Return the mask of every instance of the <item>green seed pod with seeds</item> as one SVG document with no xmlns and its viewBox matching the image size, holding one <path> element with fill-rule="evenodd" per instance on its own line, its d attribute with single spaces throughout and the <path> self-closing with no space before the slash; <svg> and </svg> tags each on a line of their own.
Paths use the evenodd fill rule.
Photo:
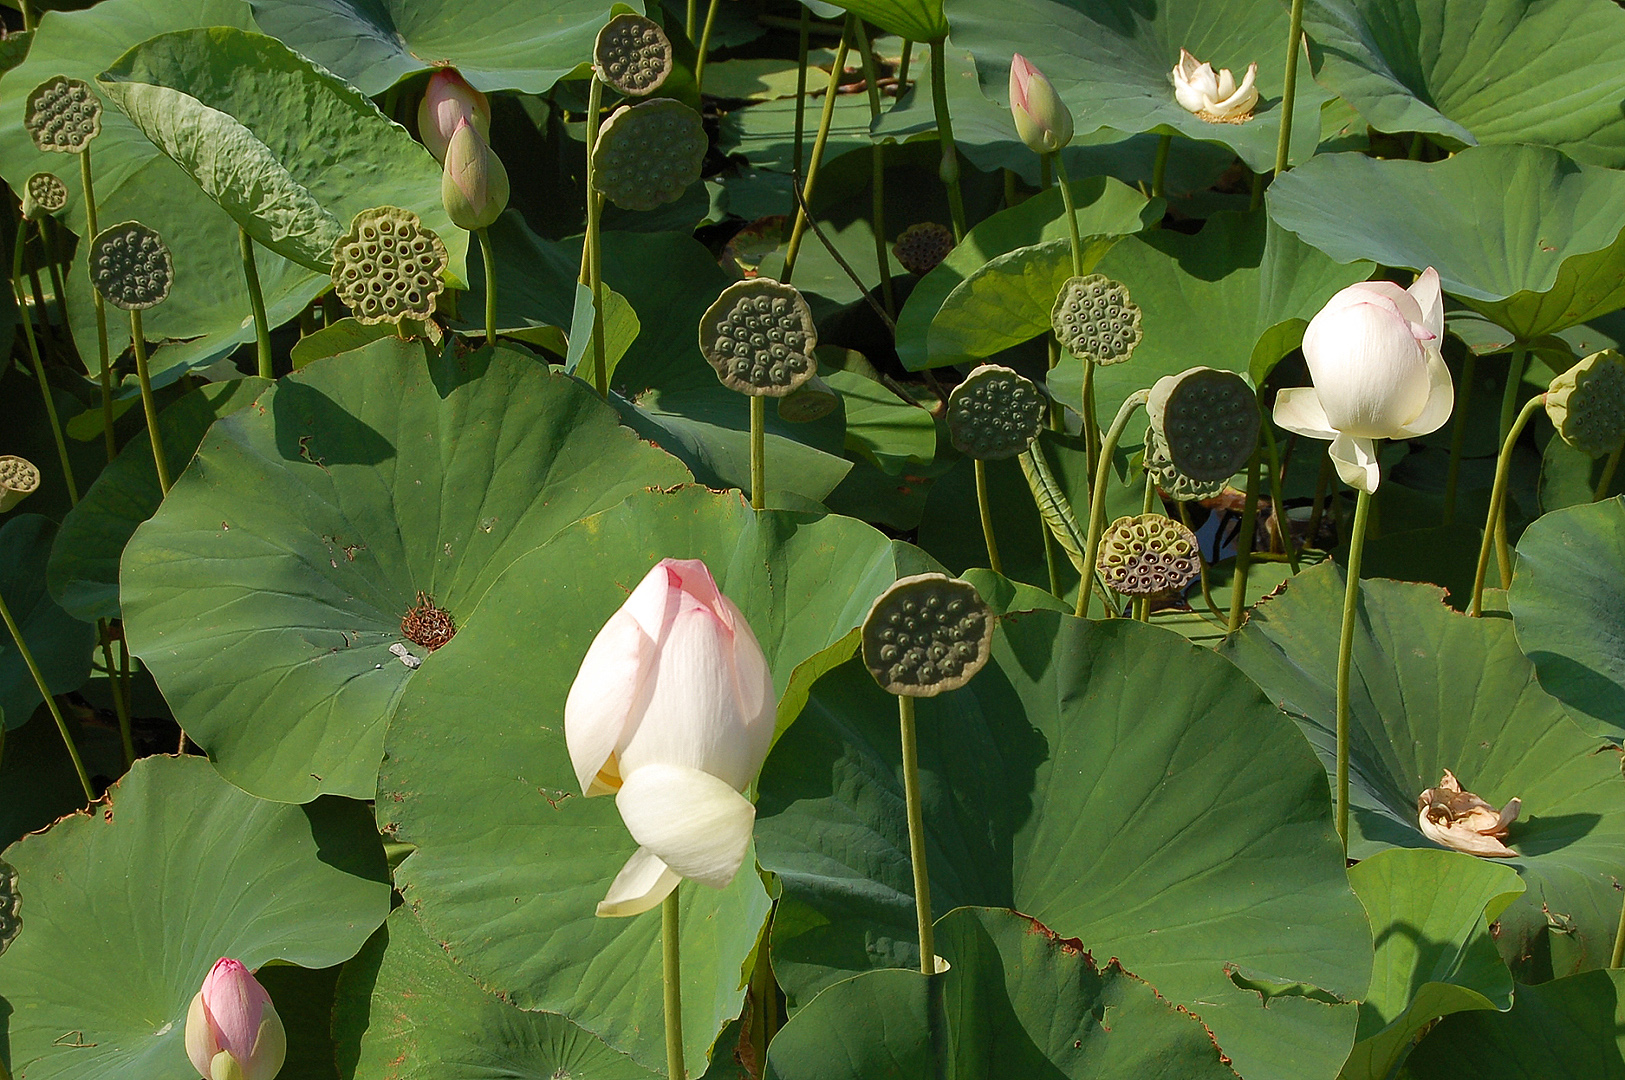
<svg viewBox="0 0 1625 1080">
<path fill-rule="evenodd" d="M 954 248 L 955 242 L 952 230 L 945 226 L 931 222 L 922 222 L 910 226 L 899 235 L 892 248 L 892 253 L 901 265 L 911 273 L 923 276 L 940 264 Z"/>
<path fill-rule="evenodd" d="M 659 98 L 617 108 L 599 132 L 593 150 L 593 183 L 613 204 L 628 210 L 647 211 L 679 198 L 699 177 L 708 144 L 700 114 L 674 99 Z"/>
<path fill-rule="evenodd" d="M 366 209 L 355 216 L 348 232 L 335 245 L 332 277 L 337 297 L 346 304 L 360 323 L 373 324 L 411 319 L 428 320 L 434 315 L 436 299 L 445 286 L 441 276 L 449 262 L 445 245 L 433 231 L 423 227 L 417 213 L 389 206 Z"/>
<path fill-rule="evenodd" d="M 950 394 L 946 411 L 946 422 L 953 445 L 967 456 L 982 460 L 1008 459 L 1024 451 L 1042 430 L 1046 409 L 1045 396 L 1036 385 L 1008 367 L 987 364 L 976 367 Z"/>
<path fill-rule="evenodd" d="M 882 689 L 899 696 L 928 697 L 963 686 L 988 662 L 995 619 L 973 585 L 935 572 L 900 578 L 874 602 L 862 626 L 862 654 L 865 665 Z"/>
<path fill-rule="evenodd" d="M 1215 497 L 1222 493 L 1226 486 L 1226 480 L 1198 480 L 1186 475 L 1175 466 L 1154 427 L 1148 427 L 1146 431 L 1144 457 L 1145 467 L 1160 490 L 1176 501 L 1181 502 L 1197 501 Z"/>
<path fill-rule="evenodd" d="M 778 399 L 777 410 L 781 419 L 794 423 L 806 423 L 820 419 L 835 411 L 840 403 L 840 396 L 823 380 L 816 375 L 795 391 Z"/>
<path fill-rule="evenodd" d="M 102 103 L 88 84 L 81 80 L 58 75 L 37 86 L 28 96 L 25 107 L 24 124 L 38 149 L 45 152 L 82 153 L 101 130 Z"/>
<path fill-rule="evenodd" d="M 1052 327 L 1060 344 L 1077 359 L 1092 359 L 1096 364 L 1107 365 L 1128 361 L 1142 337 L 1141 310 L 1132 300 L 1125 285 L 1099 274 L 1068 278 L 1059 292 L 1051 314 Z"/>
<path fill-rule="evenodd" d="M 107 301 L 124 310 L 142 310 L 153 307 L 167 298 L 174 279 L 173 261 L 169 250 L 157 232 L 139 222 L 127 221 L 106 228 L 92 240 L 88 256 L 90 276 L 94 285 Z"/>
<path fill-rule="evenodd" d="M 25 183 L 22 207 L 23 216 L 31 221 L 39 221 L 64 209 L 68 199 L 68 188 L 58 177 L 48 171 L 31 175 Z"/>
<path fill-rule="evenodd" d="M 1205 367 L 1193 367 L 1179 374 L 1161 377 L 1152 387 L 1146 406 L 1150 421 L 1175 468 L 1196 481 L 1223 481 L 1246 467 L 1257 444 L 1262 419 L 1253 388 L 1237 373 Z"/>
<path fill-rule="evenodd" d="M 39 488 L 41 476 L 38 468 L 26 459 L 11 455 L 2 455 L 0 459 L 0 512 L 8 511 Z"/>
<path fill-rule="evenodd" d="M 658 88 L 670 74 L 673 64 L 672 44 L 659 24 L 648 18 L 632 13 L 623 13 L 611 19 L 598 34 L 594 48 L 594 65 L 597 75 L 606 84 L 623 94 L 637 96 L 649 94 Z"/>
<path fill-rule="evenodd" d="M 757 277 L 728 286 L 702 316 L 699 327 L 699 348 L 725 386 L 751 396 L 785 397 L 816 376 L 817 362 L 813 354 L 817 339 L 811 311 L 801 294 L 793 287 L 768 278 Z"/>
<path fill-rule="evenodd" d="M 1102 579 L 1108 588 L 1127 596 L 1162 596 L 1182 590 L 1200 575 L 1200 554 L 1196 536 L 1180 523 L 1159 513 L 1117 518 L 1102 537 L 1098 566 Z"/>
<path fill-rule="evenodd" d="M 1605 350 L 1589 356 L 1555 378 L 1551 383 L 1545 399 L 1545 409 L 1558 434 L 1571 446 L 1595 458 L 1611 453 L 1625 441 L 1625 357 L 1615 350 Z"/>
</svg>

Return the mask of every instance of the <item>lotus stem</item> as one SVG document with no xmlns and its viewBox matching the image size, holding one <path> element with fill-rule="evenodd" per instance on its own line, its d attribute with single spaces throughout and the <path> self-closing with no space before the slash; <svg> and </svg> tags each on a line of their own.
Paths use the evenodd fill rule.
<svg viewBox="0 0 1625 1080">
<path fill-rule="evenodd" d="M 1503 388 L 1498 427 L 1498 437 L 1504 441 L 1511 427 L 1517 408 L 1517 395 L 1522 378 L 1527 352 L 1527 346 L 1520 342 L 1515 345 L 1511 354 L 1507 376 Z"/>
<path fill-rule="evenodd" d="M 603 81 L 594 72 L 589 92 L 586 133 L 587 161 L 586 194 L 587 224 L 583 254 L 583 274 L 592 291 L 594 316 L 592 332 L 593 354 L 593 385 L 602 397 L 608 397 L 608 376 L 602 325 L 603 317 L 600 224 L 603 201 L 596 188 L 593 156 L 602 108 Z M 493 291 L 493 281 L 488 271 L 487 282 L 488 301 Z"/>
<path fill-rule="evenodd" d="M 1002 566 L 994 534 L 991 513 L 989 504 L 985 462 L 978 458 L 973 461 L 978 506 L 982 529 L 989 560 L 989 566 L 994 572 L 1002 574 Z"/>
<path fill-rule="evenodd" d="M 929 882 L 918 765 L 914 699 L 905 695 L 898 695 L 902 764 L 920 953 L 920 972 L 928 977 L 935 974 L 935 958 Z"/>
<path fill-rule="evenodd" d="M 963 240 L 966 229 L 966 223 L 960 184 L 960 169 L 946 89 L 946 36 L 931 42 L 931 77 L 934 111 L 941 149 L 939 176 L 945 187 L 949 203 L 951 220 L 956 243 Z"/>
<path fill-rule="evenodd" d="M 801 186 L 794 224 L 787 247 L 781 279 L 785 283 L 790 282 L 808 220 L 808 208 L 812 199 L 832 121 L 839 83 L 850 47 L 856 16 L 848 15 L 831 69 L 819 124 L 807 170 L 805 183 Z"/>
<path fill-rule="evenodd" d="M 1621 443 L 1608 457 L 1601 476 L 1593 492 L 1592 502 L 1601 501 L 1607 494 L 1611 486 L 1621 459 L 1622 453 L 1625 449 L 1625 443 Z"/>
<path fill-rule="evenodd" d="M 1310 519 L 1308 524 L 1306 546 L 1313 546 L 1318 538 L 1326 504 L 1327 495 L 1333 473 L 1333 467 L 1329 451 L 1321 455 Z"/>
<path fill-rule="evenodd" d="M 19 6 L 23 24 L 24 31 L 31 31 L 35 29 L 37 25 L 37 18 L 34 14 L 30 0 L 20 0 Z"/>
<path fill-rule="evenodd" d="M 1249 574 L 1256 521 L 1258 491 L 1260 476 L 1261 454 L 1256 446 L 1249 464 L 1241 523 L 1238 531 L 1235 561 L 1232 579 L 1232 595 L 1227 624 L 1228 631 L 1233 632 L 1239 629 L 1246 606 L 1246 590 Z"/>
<path fill-rule="evenodd" d="M 759 945 L 750 981 L 751 1015 L 751 1041 L 758 1062 L 764 1062 L 767 1047 L 775 1035 L 778 1027 L 777 1006 L 777 985 L 770 961 L 769 937 L 771 926 L 771 915 L 768 926 Z"/>
<path fill-rule="evenodd" d="M 883 142 L 873 142 L 871 146 L 872 181 L 872 199 L 871 222 L 876 252 L 877 266 L 882 296 L 887 316 L 895 321 L 896 309 L 886 241 L 885 210 L 885 171 Z M 854 24 L 855 40 L 860 56 L 870 106 L 871 124 L 878 122 L 882 112 L 877 69 L 867 32 L 862 19 L 857 19 Z"/>
<path fill-rule="evenodd" d="M 57 353 L 59 359 L 66 363 L 67 359 L 55 341 L 54 332 L 37 267 L 30 264 L 27 273 L 27 278 L 30 284 L 34 307 L 40 318 L 39 335 L 42 346 L 42 353 Z"/>
<path fill-rule="evenodd" d="M 496 292 L 494 251 L 486 228 L 481 228 L 476 231 L 482 254 L 484 274 L 485 294 L 485 332 L 487 345 L 494 346 L 496 341 Z M 595 292 L 595 325 L 598 299 Z M 601 292 L 601 283 L 598 287 Z"/>
<path fill-rule="evenodd" d="M 1084 378 L 1081 396 L 1082 426 L 1085 439 L 1088 466 L 1091 475 L 1098 465 L 1101 441 L 1096 404 L 1094 387 L 1096 364 L 1092 355 L 1084 359 Z"/>
<path fill-rule="evenodd" d="M 257 353 L 257 376 L 268 380 L 274 378 L 269 324 L 257 269 L 252 236 L 240 225 L 239 232 L 242 264 L 256 333 Z"/>
<path fill-rule="evenodd" d="M 1087 617 L 1104 525 L 1106 494 L 1112 459 L 1123 432 L 1134 412 L 1148 400 L 1149 389 L 1141 389 L 1132 394 L 1123 402 L 1105 436 L 1095 473 L 1091 494 L 1090 516 L 1086 540 L 1083 575 L 1075 610 L 1076 617 Z"/>
<path fill-rule="evenodd" d="M 1477 564 L 1469 615 L 1478 616 L 1482 611 L 1482 597 L 1491 549 L 1496 537 L 1497 524 L 1504 512 L 1504 502 L 1510 474 L 1510 464 L 1516 442 L 1530 418 L 1544 403 L 1545 394 L 1532 397 L 1518 413 L 1505 438 L 1497 460 L 1497 465 L 1484 532 Z"/>
<path fill-rule="evenodd" d="M 662 943 L 665 1037 L 669 1080 L 685 1080 L 681 1004 L 679 922 L 679 887 L 668 894 L 662 903 Z"/>
<path fill-rule="evenodd" d="M 135 354 L 137 373 L 154 461 L 162 493 L 166 498 L 171 486 L 170 473 L 159 433 L 157 411 L 151 386 L 141 313 L 139 309 L 130 309 L 130 318 L 132 342 Z"/>
<path fill-rule="evenodd" d="M 803 162 L 805 125 L 805 112 L 810 25 L 810 10 L 803 3 L 800 7 L 799 28 L 799 65 L 797 71 L 797 89 L 795 103 L 794 138 L 792 150 L 792 177 L 801 175 Z M 795 195 L 791 213 L 796 214 L 799 204 L 799 195 Z"/>
<path fill-rule="evenodd" d="M 1153 165 L 1151 195 L 1154 199 L 1164 197 L 1165 191 L 1165 175 L 1172 142 L 1172 135 L 1166 134 L 1160 137 Z"/>
<path fill-rule="evenodd" d="M 1287 518 L 1283 492 L 1283 469 L 1276 439 L 1267 413 L 1261 426 L 1264 436 L 1264 446 L 1268 459 L 1270 474 L 1269 480 L 1272 506 L 1272 516 L 1291 570 L 1294 575 L 1299 572 L 1299 557 L 1291 536 L 1290 524 Z"/>
<path fill-rule="evenodd" d="M 1335 825 L 1346 859 L 1349 845 L 1349 745 L 1350 689 L 1353 638 L 1360 593 L 1360 567 L 1371 500 L 1369 492 L 1359 490 L 1348 556 L 1347 576 L 1340 635 L 1336 684 L 1336 774 Z"/>
<path fill-rule="evenodd" d="M 1615 970 L 1625 965 L 1625 905 L 1622 905 L 1621 915 L 1614 942 L 1609 967 Z"/>
<path fill-rule="evenodd" d="M 750 399 L 750 449 L 751 505 L 754 510 L 765 510 L 766 483 L 765 476 L 765 429 L 766 397 L 753 394 Z"/>
<path fill-rule="evenodd" d="M 104 618 L 97 621 L 98 637 L 108 677 L 109 687 L 118 720 L 125 768 L 129 768 L 135 760 L 128 702 L 125 699 L 114 662 L 111 644 L 111 631 L 108 621 Z"/>
<path fill-rule="evenodd" d="M 41 221 L 41 240 L 49 256 L 48 269 L 59 319 L 65 335 L 71 336 L 65 285 L 60 265 L 66 261 L 63 257 L 64 249 L 58 224 L 53 216 L 47 215 Z"/>
<path fill-rule="evenodd" d="M 71 504 L 77 504 L 79 496 L 70 458 L 39 348 L 33 331 L 32 318 L 20 289 L 28 219 L 20 217 L 13 256 L 13 282 L 18 301 L 19 315 L 36 378 L 38 382 L 57 449 Z M 39 314 L 45 316 L 44 308 L 40 305 Z"/>
<path fill-rule="evenodd" d="M 1055 171 L 1068 224 L 1073 276 L 1083 276 L 1082 248 L 1073 196 L 1070 190 L 1070 179 L 1060 154 L 1056 152 L 1045 156 L 1053 159 Z"/>
<path fill-rule="evenodd" d="M 1061 588 L 1055 538 L 1043 520 L 1040 512 L 1043 539 L 1047 574 L 1051 595 L 1061 597 Z M 1052 400 L 1048 412 L 1048 418 L 1051 429 L 1064 434 L 1065 428 L 1064 416 L 1058 403 Z M 1048 341 L 1048 368 L 1053 371 L 1059 363 L 1060 346 L 1058 341 L 1052 334 Z M 1035 461 L 1040 461 L 1043 449 L 1036 439 L 1029 450 Z"/>
<path fill-rule="evenodd" d="M 1304 0 L 1292 0 L 1290 13 L 1288 42 L 1284 68 L 1284 81 L 1281 114 L 1281 125 L 1278 137 L 1274 174 L 1279 175 L 1288 169 L 1298 66 L 1301 47 Z"/>
<path fill-rule="evenodd" d="M 88 803 L 95 803 L 96 796 L 81 758 L 61 711 L 6 602 L 0 593 L 0 617 L 50 711 L 62 737 Z"/>
<path fill-rule="evenodd" d="M 1460 469 L 1466 431 L 1466 417 L 1471 399 L 1476 372 L 1477 354 L 1469 350 L 1463 365 L 1453 423 L 1449 462 L 1447 472 L 1442 524 L 1448 525 L 1454 522 L 1456 508 Z"/>
<path fill-rule="evenodd" d="M 697 0 L 687 0 L 685 20 L 685 35 L 693 42 L 697 18 Z"/>
<path fill-rule="evenodd" d="M 1222 631 L 1226 629 L 1226 624 L 1212 597 L 1206 557 L 1198 544 L 1198 564 L 1200 592 L 1204 602 L 1213 618 L 1202 616 Z M 1178 518 L 1187 529 L 1191 528 L 1188 510 L 1184 502 L 1176 501 L 1175 507 Z"/>
<path fill-rule="evenodd" d="M 100 366 L 99 372 L 105 446 L 109 463 L 117 457 L 112 399 L 111 370 L 111 358 L 106 324 L 105 301 L 98 289 L 90 289 L 95 313 Z M 88 145 L 79 155 L 85 214 L 87 222 L 86 239 L 93 238 L 98 232 L 97 211 L 92 178 L 90 149 Z"/>
<path fill-rule="evenodd" d="M 719 6 L 719 0 L 710 0 L 697 49 L 694 74 L 697 98 L 703 96 L 703 81 L 708 52 L 715 20 Z"/>
</svg>

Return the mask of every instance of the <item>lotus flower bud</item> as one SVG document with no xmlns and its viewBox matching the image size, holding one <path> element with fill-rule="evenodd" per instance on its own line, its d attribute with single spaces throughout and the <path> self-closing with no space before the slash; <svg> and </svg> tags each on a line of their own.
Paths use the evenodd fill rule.
<svg viewBox="0 0 1625 1080">
<path fill-rule="evenodd" d="M 452 221 L 459 227 L 473 231 L 487 227 L 501 215 L 509 200 L 509 181 L 504 166 L 477 130 L 466 118 L 459 121 L 448 147 L 444 164 L 441 189 L 443 204 Z"/>
<path fill-rule="evenodd" d="M 419 107 L 418 118 L 419 134 L 424 144 L 438 161 L 444 162 L 450 141 L 460 120 L 467 119 L 482 137 L 489 140 L 491 115 L 488 97 L 470 85 L 451 67 L 437 69 L 431 77 Z"/>
<path fill-rule="evenodd" d="M 267 992 L 249 971 L 236 959 L 220 958 L 207 975 L 198 994 L 192 999 L 186 1023 L 185 1044 L 191 1062 L 205 1080 L 272 1080 L 281 1069 L 286 1055 L 286 1034 Z"/>
<path fill-rule="evenodd" d="M 719 889 L 728 885 L 742 866 L 752 837 L 755 807 L 744 795 L 766 758 L 775 726 L 776 698 L 766 658 L 742 613 L 719 589 L 703 561 L 666 559 L 654 567 L 600 631 L 587 651 L 566 701 L 564 715 L 566 745 L 584 795 L 614 794 L 621 816 L 639 847 L 616 877 L 596 911 L 599 916 L 633 916 L 660 904 L 685 876 Z"/>
<path fill-rule="evenodd" d="M 1052 153 L 1066 146 L 1073 136 L 1074 128 L 1072 115 L 1047 78 L 1019 52 L 1012 57 L 1009 87 L 1012 114 L 1019 136 L 1027 147 L 1038 154 Z"/>
<path fill-rule="evenodd" d="M 1255 83 L 1258 66 L 1256 62 L 1250 64 L 1239 87 L 1230 69 L 1215 71 L 1211 64 L 1197 61 L 1188 51 L 1181 49 L 1180 59 L 1172 71 L 1176 100 L 1186 110 L 1209 122 L 1239 123 L 1249 118 L 1259 98 Z"/>
</svg>

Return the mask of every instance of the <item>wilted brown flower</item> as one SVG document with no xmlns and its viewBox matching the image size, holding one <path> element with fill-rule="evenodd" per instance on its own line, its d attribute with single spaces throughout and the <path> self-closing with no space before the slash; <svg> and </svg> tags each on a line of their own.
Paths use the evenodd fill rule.
<svg viewBox="0 0 1625 1080">
<path fill-rule="evenodd" d="M 1484 857 L 1516 857 L 1516 853 L 1500 842 L 1520 813 L 1521 800 L 1515 797 L 1499 811 L 1474 793 L 1463 790 L 1456 778 L 1449 770 L 1445 770 L 1437 786 L 1424 791 L 1418 798 L 1419 824 L 1422 832 L 1433 841 L 1450 849 Z"/>
</svg>

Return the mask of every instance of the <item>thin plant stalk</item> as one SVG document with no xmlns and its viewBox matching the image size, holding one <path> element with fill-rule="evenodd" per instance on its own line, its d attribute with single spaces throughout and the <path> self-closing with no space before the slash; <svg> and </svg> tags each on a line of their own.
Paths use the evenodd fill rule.
<svg viewBox="0 0 1625 1080">
<path fill-rule="evenodd" d="M 97 620 L 98 637 L 108 678 L 108 683 L 118 721 L 125 768 L 130 767 L 135 761 L 129 707 L 120 684 L 118 671 L 114 664 L 111 642 L 111 632 L 106 618 Z"/>
<path fill-rule="evenodd" d="M 1333 473 L 1333 465 L 1328 451 L 1321 456 L 1315 491 L 1312 503 L 1311 515 L 1308 524 L 1306 546 L 1314 546 L 1318 537 Z"/>
<path fill-rule="evenodd" d="M 79 496 L 70 458 L 39 348 L 33 329 L 33 320 L 20 289 L 28 219 L 20 217 L 13 257 L 13 281 L 18 300 L 19 315 L 36 378 L 38 382 L 57 449 L 71 503 L 76 504 Z M 39 314 L 46 315 L 42 307 Z"/>
<path fill-rule="evenodd" d="M 831 126 L 839 84 L 853 36 L 854 16 L 849 15 L 845 24 L 830 75 L 819 123 L 797 207 L 795 220 L 787 247 L 781 278 L 785 283 L 790 281 L 808 221 L 808 208 L 812 200 Z"/>
<path fill-rule="evenodd" d="M 130 316 L 132 341 L 135 355 L 137 373 L 152 451 L 161 490 L 166 498 L 171 486 L 170 476 L 165 452 L 160 439 L 156 406 L 151 386 L 141 313 L 139 309 L 131 309 Z"/>
<path fill-rule="evenodd" d="M 1592 496 L 1592 502 L 1602 501 L 1611 486 L 1620 462 L 1622 454 L 1625 449 L 1625 443 L 1621 443 L 1608 457 L 1601 476 Z"/>
<path fill-rule="evenodd" d="M 1274 173 L 1277 177 L 1288 168 L 1298 66 L 1301 49 L 1304 0 L 1292 0 L 1289 21 L 1288 45 L 1284 68 L 1284 83 L 1280 130 L 1278 136 Z"/>
<path fill-rule="evenodd" d="M 37 18 L 33 11 L 30 0 L 20 0 L 19 6 L 23 24 L 24 31 L 31 31 L 35 29 L 37 25 Z"/>
<path fill-rule="evenodd" d="M 96 797 L 85 767 L 58 705 L 4 598 L 0 594 L 0 616 L 19 654 L 23 659 L 60 732 L 88 803 L 95 803 Z"/>
<path fill-rule="evenodd" d="M 914 42 L 906 38 L 902 40 L 901 52 L 897 74 L 897 81 L 900 95 L 909 85 L 909 76 Z"/>
<path fill-rule="evenodd" d="M 884 143 L 877 141 L 871 144 L 872 192 L 871 223 L 876 252 L 877 266 L 883 302 L 888 316 L 895 319 L 896 309 L 886 241 L 885 212 L 885 178 Z M 859 51 L 870 107 L 871 123 L 877 123 L 882 113 L 877 68 L 868 35 L 862 19 L 854 21 L 855 42 Z"/>
<path fill-rule="evenodd" d="M 1266 418 L 1261 426 L 1264 436 L 1264 444 L 1269 466 L 1269 482 L 1272 506 L 1272 514 L 1292 573 L 1296 575 L 1299 571 L 1299 557 L 1291 536 L 1290 525 L 1287 519 L 1283 491 L 1283 469 L 1276 439 L 1270 421 Z"/>
<path fill-rule="evenodd" d="M 99 290 L 92 288 L 91 294 L 96 320 L 100 367 L 99 374 L 105 445 L 108 461 L 113 461 L 117 455 L 112 398 L 111 357 L 106 322 L 105 301 Z M 90 150 L 88 146 L 79 154 L 84 207 L 87 223 L 86 240 L 98 235 L 97 209 L 92 178 Z"/>
<path fill-rule="evenodd" d="M 1622 905 L 1621 915 L 1614 942 L 1609 967 L 1615 970 L 1625 965 L 1625 905 Z"/>
<path fill-rule="evenodd" d="M 1068 174 L 1059 153 L 1041 155 L 1046 165 L 1052 161 L 1068 224 L 1073 276 L 1081 276 L 1083 272 L 1082 246 Z M 1091 469 L 1095 466 L 1100 434 L 1093 404 L 1093 381 L 1095 362 L 1092 355 L 1084 358 L 1085 371 L 1084 388 L 1081 407 L 1086 447 L 1089 453 L 1089 465 Z"/>
<path fill-rule="evenodd" d="M 1250 460 L 1241 522 L 1237 538 L 1237 546 L 1232 581 L 1232 595 L 1227 624 L 1228 631 L 1233 632 L 1239 628 L 1246 608 L 1246 589 L 1249 575 L 1254 534 L 1256 526 L 1257 502 L 1262 456 L 1256 447 Z"/>
<path fill-rule="evenodd" d="M 750 403 L 750 451 L 751 505 L 754 510 L 765 510 L 766 481 L 765 476 L 765 431 L 766 397 L 752 394 L 749 399 Z"/>
<path fill-rule="evenodd" d="M 608 397 L 608 377 L 602 326 L 603 318 L 600 225 L 603 200 L 596 188 L 593 155 L 602 108 L 603 81 L 594 72 L 589 92 L 586 133 L 587 161 L 586 191 L 587 227 L 584 240 L 583 269 L 593 295 L 593 384 L 601 396 Z M 487 296 L 492 294 L 492 283 L 488 277 Z"/>
<path fill-rule="evenodd" d="M 1044 156 L 1052 158 L 1068 226 L 1073 276 L 1083 276 L 1082 247 L 1075 206 L 1070 188 L 1070 178 L 1059 153 L 1052 153 Z"/>
<path fill-rule="evenodd" d="M 920 972 L 928 977 L 935 975 L 934 940 L 922 805 L 917 756 L 917 744 L 914 699 L 900 694 L 898 700 L 904 786 L 920 953 Z"/>
<path fill-rule="evenodd" d="M 1515 445 L 1524 428 L 1537 409 L 1543 406 L 1545 398 L 1543 394 L 1531 398 L 1518 413 L 1512 424 L 1499 453 L 1488 513 L 1476 568 L 1472 596 L 1468 614 L 1476 616 L 1482 613 L 1482 596 L 1492 547 L 1495 541 L 1498 520 L 1504 513 L 1504 503 L 1510 475 L 1510 464 Z"/>
<path fill-rule="evenodd" d="M 1466 433 L 1466 420 L 1476 374 L 1477 354 L 1469 350 L 1463 365 L 1454 417 L 1444 499 L 1443 524 L 1448 525 L 1454 522 L 1456 508 L 1460 469 Z"/>
<path fill-rule="evenodd" d="M 1075 613 L 1079 618 L 1087 616 L 1104 524 L 1106 494 L 1112 456 L 1133 413 L 1148 400 L 1150 390 L 1142 389 L 1132 394 L 1124 401 L 1105 436 L 1092 486 L 1090 512 L 1081 582 Z"/>
<path fill-rule="evenodd" d="M 274 378 L 269 324 L 254 253 L 254 243 L 249 233 L 240 227 L 240 247 L 244 276 L 255 326 L 257 349 L 257 375 L 265 380 Z"/>
<path fill-rule="evenodd" d="M 1336 687 L 1336 770 L 1335 817 L 1336 829 L 1346 857 L 1348 850 L 1350 684 L 1352 668 L 1352 648 L 1360 590 L 1360 569 L 1371 500 L 1370 494 L 1360 489 L 1357 498 L 1355 515 L 1348 556 L 1347 577 L 1340 633 Z"/>
<path fill-rule="evenodd" d="M 1212 617 L 1200 616 L 1222 631 L 1226 628 L 1224 618 L 1218 610 L 1212 596 L 1206 557 L 1198 545 L 1198 564 L 1200 593 Z M 1185 502 L 1175 501 L 1175 507 L 1178 518 L 1188 530 L 1191 526 L 1189 515 Z"/>
<path fill-rule="evenodd" d="M 681 1005 L 679 923 L 679 886 L 667 895 L 662 905 L 662 943 L 665 1037 L 669 1080 L 685 1080 Z"/>
<path fill-rule="evenodd" d="M 1056 540 L 1045 523 L 1041 522 L 1047 575 L 1051 594 L 1060 597 L 1061 589 L 1059 570 L 1059 559 Z M 1052 400 L 1047 413 L 1050 429 L 1065 434 L 1064 414 L 1059 403 Z M 1060 360 L 1060 344 L 1052 334 L 1048 341 L 1048 369 L 1054 371 Z M 1042 454 L 1040 442 L 1035 440 L 1029 451 L 1036 456 Z"/>
<path fill-rule="evenodd" d="M 42 353 L 55 354 L 66 364 L 66 354 L 55 341 L 55 330 L 50 317 L 37 267 L 30 264 L 26 275 L 30 285 L 34 306 L 40 317 L 39 335 Z"/>
<path fill-rule="evenodd" d="M 810 10 L 803 3 L 800 7 L 799 30 L 799 65 L 797 71 L 797 89 L 795 103 L 794 138 L 792 150 L 792 176 L 798 176 L 802 174 L 804 148 L 805 114 L 810 27 Z M 795 199 L 790 211 L 794 213 L 798 210 L 799 199 Z"/>
<path fill-rule="evenodd" d="M 61 239 L 61 232 L 54 217 L 46 215 L 40 223 L 41 240 L 48 256 L 48 268 L 59 319 L 64 335 L 71 337 L 71 333 L 67 305 L 65 284 L 60 266 L 67 261 L 64 257 L 65 247 Z"/>
<path fill-rule="evenodd" d="M 963 240 L 966 229 L 966 221 L 960 184 L 960 169 L 946 89 L 946 37 L 931 42 L 931 77 L 933 104 L 941 151 L 939 176 L 947 192 L 952 226 L 956 243 Z"/>
<path fill-rule="evenodd" d="M 978 507 L 985 544 L 989 560 L 989 566 L 995 573 L 1002 573 L 1002 566 L 995 538 L 989 501 L 985 461 L 977 457 L 973 463 Z"/>
<path fill-rule="evenodd" d="M 689 40 L 693 42 L 697 18 L 697 0 L 687 0 L 685 21 L 684 25 L 685 33 Z"/>
<path fill-rule="evenodd" d="M 485 328 L 487 345 L 495 345 L 496 304 L 495 265 L 494 253 L 487 229 L 482 227 L 476 231 L 482 254 L 484 274 L 485 296 Z M 595 295 L 595 309 L 597 301 Z"/>
<path fill-rule="evenodd" d="M 715 20 L 719 6 L 720 0 L 710 0 L 698 45 L 694 73 L 696 97 L 702 96 L 704 73 Z"/>
<path fill-rule="evenodd" d="M 1153 198 L 1164 197 L 1165 191 L 1165 175 L 1172 142 L 1172 135 L 1166 134 L 1160 137 L 1154 161 L 1153 168 L 1151 194 Z"/>
<path fill-rule="evenodd" d="M 1517 394 L 1522 381 L 1528 346 L 1518 342 L 1514 347 L 1511 354 L 1507 376 L 1503 388 L 1498 425 L 1498 437 L 1504 441 L 1510 429 L 1517 411 Z"/>
</svg>

